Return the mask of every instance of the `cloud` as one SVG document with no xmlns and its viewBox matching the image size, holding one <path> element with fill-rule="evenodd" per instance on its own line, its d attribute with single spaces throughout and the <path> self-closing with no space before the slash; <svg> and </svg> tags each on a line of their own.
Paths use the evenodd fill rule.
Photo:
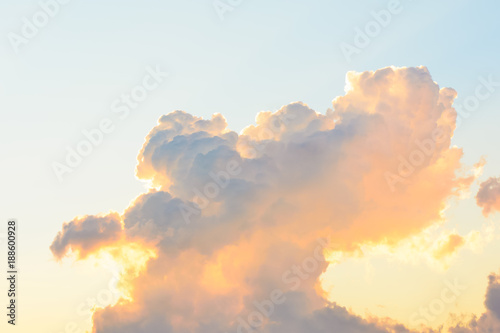
<svg viewBox="0 0 500 333">
<path fill-rule="evenodd" d="M 109 244 L 116 243 L 121 237 L 122 231 L 121 218 L 118 213 L 114 212 L 101 216 L 94 216 L 90 215 L 76 218 L 68 223 L 64 224 L 62 230 L 57 235 L 50 248 L 54 256 L 59 259 L 65 256 L 70 250 L 77 255 L 78 259 L 84 259 L 89 254 Z"/>
<path fill-rule="evenodd" d="M 274 112 L 262 112 L 257 115 L 255 125 L 248 126 L 239 134 L 228 129 L 224 116 L 217 114 L 207 121 L 179 110 L 162 117 L 148 135 L 138 157 L 136 176 L 151 183 L 150 190 L 136 198 L 121 216 L 114 215 L 106 221 L 90 217 L 65 225 L 52 246 L 55 255 L 61 257 L 70 248 L 85 254 L 102 249 L 114 242 L 115 246 L 129 242 L 147 244 L 155 253 L 140 272 L 127 280 L 131 300 L 97 310 L 93 317 L 94 333 L 135 332 L 245 332 L 249 327 L 270 333 L 293 332 L 330 332 L 333 326 L 344 332 L 407 332 L 403 326 L 377 319 L 363 319 L 331 303 L 321 289 L 320 277 L 330 264 L 326 259 L 329 252 L 346 253 L 356 252 L 364 244 L 395 244 L 441 221 L 447 200 L 470 186 L 475 176 L 462 173 L 462 150 L 449 144 L 455 127 L 456 112 L 452 107 L 456 92 L 448 88 L 439 88 L 425 67 L 411 68 L 390 68 L 372 72 L 348 73 L 345 95 L 333 99 L 333 109 L 322 115 L 300 102 L 291 103 Z M 456 239 L 449 239 L 441 251 L 450 252 L 459 246 Z M 86 224 L 94 232 L 82 233 L 75 227 Z M 108 232 L 103 226 L 117 226 Z"/>
<path fill-rule="evenodd" d="M 489 282 L 487 291 L 486 295 L 485 304 L 486 308 L 500 321 L 500 275 L 491 274 L 488 278 Z"/>
<path fill-rule="evenodd" d="M 459 248 L 465 244 L 466 240 L 461 236 L 455 233 L 447 235 L 446 239 L 441 241 L 438 245 L 433 254 L 435 258 L 439 260 L 443 258 L 454 254 Z"/>
<path fill-rule="evenodd" d="M 496 332 L 500 331 L 500 274 L 495 274 L 493 273 L 488 276 L 488 285 L 485 297 L 485 301 L 484 303 L 486 310 L 482 315 L 477 318 L 475 317 L 467 323 L 462 323 L 451 329 L 450 330 L 451 333 L 465 333 L 488 332 Z"/>
<path fill-rule="evenodd" d="M 480 188 L 476 196 L 476 201 L 478 206 L 482 208 L 483 215 L 487 216 L 495 211 L 500 211 L 500 178 L 491 177 L 480 185 Z"/>
</svg>

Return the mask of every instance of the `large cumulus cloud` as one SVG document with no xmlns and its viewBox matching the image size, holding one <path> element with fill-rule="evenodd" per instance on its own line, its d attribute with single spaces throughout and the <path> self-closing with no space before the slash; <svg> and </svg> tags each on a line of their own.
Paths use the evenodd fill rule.
<svg viewBox="0 0 500 333">
<path fill-rule="evenodd" d="M 207 121 L 179 110 L 163 116 L 148 135 L 138 157 L 137 178 L 150 181 L 151 190 L 137 197 L 120 218 L 120 242 L 139 242 L 155 251 L 156 256 L 150 259 L 143 271 L 131 280 L 131 300 L 95 311 L 93 319 L 95 333 L 135 332 L 244 332 L 256 328 L 269 333 L 298 332 L 407 332 L 407 328 L 382 319 L 363 319 L 328 301 L 320 287 L 319 276 L 329 267 L 324 254 L 330 251 L 353 252 L 364 244 L 394 244 L 442 220 L 441 213 L 448 199 L 469 186 L 474 178 L 460 173 L 462 150 L 449 144 L 455 127 L 456 114 L 452 106 L 456 93 L 451 89 L 438 87 L 425 67 L 413 68 L 385 68 L 377 71 L 347 74 L 346 95 L 333 99 L 333 109 L 322 115 L 300 102 L 292 103 L 275 112 L 259 112 L 255 124 L 246 128 L 239 134 L 228 129 L 224 116 L 217 114 Z M 97 250 L 93 237 L 81 236 L 65 226 L 51 247 L 58 258 L 70 248 Z M 97 238 L 113 241 L 116 231 L 96 226 L 93 230 Z M 458 236 L 447 245 L 451 251 L 461 244 Z M 78 225 L 97 224 L 96 220 L 89 217 Z"/>
</svg>

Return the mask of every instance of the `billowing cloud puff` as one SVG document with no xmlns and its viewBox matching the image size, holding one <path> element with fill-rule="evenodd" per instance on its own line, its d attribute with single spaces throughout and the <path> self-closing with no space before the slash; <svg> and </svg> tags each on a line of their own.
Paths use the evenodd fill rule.
<svg viewBox="0 0 500 333">
<path fill-rule="evenodd" d="M 451 329 L 451 333 L 465 333 L 500 332 L 500 274 L 490 274 L 488 278 L 488 287 L 486 292 L 484 304 L 486 308 L 486 312 L 482 314 L 479 318 L 474 318 L 469 322 L 465 324 L 458 324 L 455 328 Z"/>
<path fill-rule="evenodd" d="M 486 295 L 485 304 L 486 308 L 500 321 L 500 275 L 492 274 L 488 278 L 489 282 L 487 291 Z"/>
<path fill-rule="evenodd" d="M 482 207 L 483 215 L 487 216 L 495 211 L 500 211 L 500 178 L 491 177 L 480 185 L 480 188 L 476 196 L 476 201 L 478 206 Z"/>
<path fill-rule="evenodd" d="M 345 95 L 334 99 L 333 109 L 322 115 L 300 102 L 289 104 L 277 111 L 259 113 L 255 124 L 246 128 L 239 134 L 229 130 L 223 117 L 216 114 L 208 121 L 179 111 L 163 116 L 149 134 L 139 154 L 136 172 L 138 178 L 150 181 L 151 189 L 134 200 L 119 219 L 125 241 L 147 244 L 156 254 L 137 276 L 129 280 L 131 300 L 98 310 L 93 315 L 93 333 L 134 332 L 253 332 L 256 328 L 265 333 L 300 332 L 331 332 L 333 328 L 343 332 L 408 332 L 405 327 L 384 320 L 359 318 L 327 300 L 319 279 L 330 263 L 326 259 L 331 251 L 347 253 L 358 250 L 364 244 L 394 244 L 442 220 L 441 213 L 448 199 L 469 186 L 475 177 L 460 174 L 462 150 L 449 145 L 455 126 L 456 113 L 452 107 L 456 92 L 448 88 L 439 88 L 425 67 L 413 68 L 385 68 L 374 72 L 348 73 Z M 97 250 L 98 241 L 63 230 L 52 246 L 56 255 L 63 255 L 68 248 Z M 453 238 L 443 245 L 442 256 L 460 246 L 460 239 Z M 88 216 L 77 224 L 98 224 L 99 220 Z M 103 239 L 111 241 L 115 233 L 102 230 Z"/>
<path fill-rule="evenodd" d="M 109 244 L 117 242 L 121 237 L 122 231 L 121 218 L 118 213 L 111 213 L 101 216 L 85 216 L 76 218 L 68 223 L 64 224 L 62 230 L 57 235 L 50 248 L 56 258 L 60 259 L 66 255 L 70 250 L 76 254 L 79 259 L 85 258 L 89 254 Z"/>
<path fill-rule="evenodd" d="M 465 239 L 461 236 L 455 233 L 454 233 L 447 236 L 444 240 L 439 243 L 437 248 L 435 249 L 433 254 L 436 259 L 440 259 L 447 256 L 451 255 L 456 252 L 459 248 L 465 244 Z"/>
</svg>

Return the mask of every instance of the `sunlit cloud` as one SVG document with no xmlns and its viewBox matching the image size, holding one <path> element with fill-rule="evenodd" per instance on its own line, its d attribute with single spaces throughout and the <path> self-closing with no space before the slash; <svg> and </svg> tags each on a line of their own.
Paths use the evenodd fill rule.
<svg viewBox="0 0 500 333">
<path fill-rule="evenodd" d="M 480 188 L 476 196 L 476 201 L 478 206 L 482 207 L 483 215 L 487 216 L 492 213 L 496 211 L 500 211 L 500 178 L 492 177 L 480 184 Z"/>
<path fill-rule="evenodd" d="M 257 329 L 268 333 L 313 332 L 408 332 L 407 328 L 388 318 L 362 317 L 336 304 L 323 289 L 322 277 L 328 268 L 350 256 L 362 256 L 377 248 L 425 252 L 430 260 L 447 263 L 475 237 L 448 230 L 431 239 L 422 238 L 423 231 L 443 223 L 443 213 L 451 197 L 460 198 L 478 176 L 477 167 L 468 167 L 461 162 L 463 150 L 451 145 L 457 115 L 452 106 L 456 93 L 453 89 L 438 87 L 425 67 L 411 68 L 390 67 L 374 71 L 347 74 L 346 94 L 333 99 L 333 109 L 321 115 L 302 102 L 291 103 L 274 112 L 260 112 L 256 118 L 256 124 L 248 126 L 240 134 L 230 130 L 223 116 L 218 113 L 206 120 L 178 110 L 162 117 L 148 135 L 139 153 L 136 174 L 139 179 L 150 182 L 150 189 L 136 198 L 123 213 L 80 217 L 64 225 L 51 247 L 56 259 L 74 252 L 78 260 L 103 251 L 123 265 L 122 283 L 128 300 L 94 311 L 93 333 L 132 332 L 252 332 Z"/>
</svg>

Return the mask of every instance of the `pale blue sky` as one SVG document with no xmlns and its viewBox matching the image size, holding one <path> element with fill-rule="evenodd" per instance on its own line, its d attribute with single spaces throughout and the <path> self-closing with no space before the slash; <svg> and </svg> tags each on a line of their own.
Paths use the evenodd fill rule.
<svg viewBox="0 0 500 333">
<path fill-rule="evenodd" d="M 110 0 L 106 2 L 74 0 L 63 6 L 50 22 L 16 54 L 7 39 L 9 32 L 20 33 L 23 17 L 30 17 L 40 9 L 37 0 L 0 1 L 0 137 L 1 161 L 0 220 L 17 217 L 21 224 L 21 259 L 23 266 L 27 308 L 29 294 L 41 286 L 50 286 L 63 278 L 80 279 L 84 266 L 71 270 L 51 262 L 50 243 L 63 222 L 81 214 L 96 213 L 113 209 L 121 212 L 145 186 L 134 178 L 135 159 L 146 135 L 161 115 L 178 108 L 203 118 L 219 111 L 225 116 L 231 129 L 238 131 L 253 122 L 258 111 L 274 110 L 293 101 L 303 101 L 322 114 L 330 107 L 333 98 L 343 93 L 345 72 L 371 70 L 387 66 L 427 66 L 435 81 L 458 90 L 457 104 L 473 93 L 481 78 L 491 75 L 500 82 L 499 3 L 491 0 L 479 2 L 465 1 L 400 0 L 403 10 L 349 63 L 341 53 L 340 43 L 353 43 L 356 27 L 363 28 L 372 19 L 370 12 L 387 8 L 388 1 L 296 1 L 244 0 L 220 21 L 211 0 L 159 1 Z M 464 148 L 468 165 L 477 162 L 480 156 L 487 155 L 488 161 L 483 178 L 500 175 L 499 130 L 500 88 L 461 125 L 454 138 L 454 144 Z M 102 118 L 111 115 L 116 121 L 116 129 L 60 184 L 52 171 L 51 163 L 64 160 L 66 145 L 74 146 L 82 139 L 81 130 L 95 128 Z M 170 77 L 124 120 L 117 121 L 110 110 L 111 102 L 141 82 L 147 67 L 157 65 L 170 73 Z M 73 293 L 72 304 L 53 305 L 69 319 L 81 296 Z M 96 278 L 95 290 L 108 281 L 97 273 L 88 273 Z M 46 329 L 61 330 L 61 323 L 55 323 Z M 26 308 L 25 313 L 32 315 L 36 312 Z"/>
</svg>

